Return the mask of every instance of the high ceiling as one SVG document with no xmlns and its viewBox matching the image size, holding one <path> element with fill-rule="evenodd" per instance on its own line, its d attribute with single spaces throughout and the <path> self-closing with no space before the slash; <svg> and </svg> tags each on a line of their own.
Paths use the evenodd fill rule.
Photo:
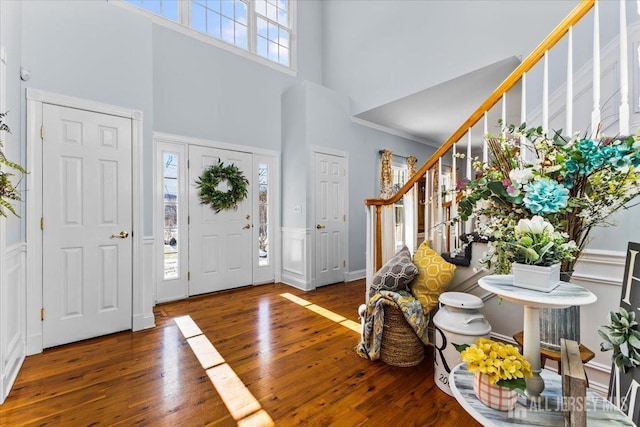
<svg viewBox="0 0 640 427">
<path fill-rule="evenodd" d="M 520 63 L 520 58 L 511 57 L 440 84 L 355 115 L 359 119 L 409 135 L 416 140 L 432 146 L 439 146 L 462 124 Z M 520 92 L 517 88 L 508 95 L 507 104 L 507 123 L 518 123 L 520 115 Z M 501 106 L 499 103 L 490 113 L 488 117 L 489 126 L 496 125 L 501 115 Z M 482 132 L 480 130 L 472 141 L 472 145 L 480 144 Z"/>
</svg>

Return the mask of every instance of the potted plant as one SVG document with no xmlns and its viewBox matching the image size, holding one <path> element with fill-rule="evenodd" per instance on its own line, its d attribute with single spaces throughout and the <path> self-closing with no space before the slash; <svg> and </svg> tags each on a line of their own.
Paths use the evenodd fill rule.
<svg viewBox="0 0 640 427">
<path fill-rule="evenodd" d="M 20 173 L 26 173 L 26 171 L 19 165 L 8 160 L 2 150 L 2 139 L 0 138 L 0 216 L 6 217 L 8 211 L 17 216 L 17 214 L 11 202 L 20 201 L 20 193 L 17 187 L 11 180 L 11 177 L 15 174 L 3 170 L 3 166 L 7 168 L 12 169 Z M 2 132 L 10 132 L 10 127 L 3 121 L 7 113 L 0 113 L 0 137 Z"/>
<path fill-rule="evenodd" d="M 526 388 L 525 378 L 532 378 L 531 365 L 522 355 L 517 348 L 512 345 L 480 337 L 473 345 L 461 345 L 453 344 L 457 350 L 461 352 L 461 358 L 467 365 L 467 371 L 474 373 L 474 391 L 481 402 L 494 409 L 505 411 L 511 410 L 515 407 L 518 393 L 523 393 Z"/>
<path fill-rule="evenodd" d="M 601 351 L 613 351 L 612 356 L 612 360 L 614 364 L 614 381 L 612 382 L 615 392 L 615 403 L 620 409 L 620 371 L 626 372 L 628 369 L 640 366 L 640 331 L 638 331 L 638 323 L 635 318 L 635 311 L 626 311 L 623 307 L 619 307 L 618 312 L 610 311 L 610 324 L 601 327 L 597 332 L 603 340 L 600 345 Z"/>
<path fill-rule="evenodd" d="M 551 224 L 540 216 L 536 215 L 531 219 L 520 219 L 510 236 L 512 240 L 507 240 L 508 245 L 513 249 L 513 260 L 512 269 L 514 286 L 547 292 L 553 290 L 560 282 L 560 266 L 562 261 L 574 258 L 573 253 L 578 249 L 573 241 L 567 242 L 567 236 L 555 230 Z"/>
</svg>

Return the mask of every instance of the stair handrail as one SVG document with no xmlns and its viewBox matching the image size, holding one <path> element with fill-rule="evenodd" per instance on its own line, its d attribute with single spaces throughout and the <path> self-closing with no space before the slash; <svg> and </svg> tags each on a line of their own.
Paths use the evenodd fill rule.
<svg viewBox="0 0 640 427">
<path fill-rule="evenodd" d="M 582 0 L 552 31 L 489 96 L 469 117 L 406 182 L 391 198 L 369 198 L 365 200 L 365 206 L 383 206 L 397 203 L 431 168 L 437 164 L 438 160 L 446 154 L 452 146 L 460 140 L 469 129 L 479 122 L 485 113 L 498 103 L 504 94 L 514 87 L 522 77 L 536 65 L 548 50 L 552 49 L 576 23 L 580 21 L 593 7 L 597 0 Z"/>
</svg>

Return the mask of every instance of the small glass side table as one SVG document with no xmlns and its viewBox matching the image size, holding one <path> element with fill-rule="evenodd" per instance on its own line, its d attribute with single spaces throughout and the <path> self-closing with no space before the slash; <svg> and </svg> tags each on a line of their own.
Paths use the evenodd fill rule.
<svg viewBox="0 0 640 427">
<path fill-rule="evenodd" d="M 559 286 L 550 292 L 544 292 L 526 289 L 513 286 L 513 275 L 489 275 L 478 280 L 479 286 L 488 291 L 494 293 L 506 300 L 524 306 L 524 342 L 523 355 L 531 365 L 533 377 L 526 379 L 527 387 L 527 396 L 534 400 L 538 398 L 544 389 L 544 380 L 540 377 L 541 367 L 540 344 L 539 308 L 562 308 L 570 306 L 577 306 L 590 304 L 597 301 L 596 295 L 581 286 L 567 282 L 561 282 Z"/>
</svg>

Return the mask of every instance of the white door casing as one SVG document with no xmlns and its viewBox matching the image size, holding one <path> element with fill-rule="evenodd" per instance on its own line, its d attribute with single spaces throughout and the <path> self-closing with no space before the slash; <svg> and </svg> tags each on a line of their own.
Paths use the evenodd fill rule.
<svg viewBox="0 0 640 427">
<path fill-rule="evenodd" d="M 250 181 L 252 177 L 252 156 L 248 153 L 191 145 L 189 149 L 189 177 L 188 181 L 189 195 L 189 295 L 195 295 L 238 287 L 252 283 L 253 253 L 253 239 L 252 198 L 248 197 L 238 204 L 238 208 L 223 210 L 217 213 L 208 205 L 201 204 L 195 182 L 206 168 L 221 161 L 226 165 L 235 164 Z M 251 194 L 252 182 L 249 182 L 249 194 Z"/>
<path fill-rule="evenodd" d="M 43 306 L 45 310 L 43 325 L 43 344 L 45 348 L 132 328 L 132 217 L 131 120 L 111 115 L 46 104 L 43 107 L 43 124 L 46 134 L 42 146 L 43 154 L 42 183 L 43 231 Z"/>
<path fill-rule="evenodd" d="M 24 194 L 26 201 L 26 263 L 29 267 L 26 272 L 27 291 L 26 302 L 27 355 L 35 354 L 43 351 L 43 323 L 41 319 L 43 304 L 43 240 L 40 220 L 43 212 L 43 164 L 47 160 L 43 158 L 42 135 L 48 131 L 42 127 L 43 119 L 43 107 L 48 104 L 101 113 L 124 118 L 131 123 L 131 148 L 130 153 L 132 169 L 131 185 L 132 203 L 132 232 L 130 236 L 132 248 L 132 312 L 130 321 L 134 331 L 154 326 L 152 278 L 142 273 L 153 271 L 145 263 L 153 260 L 149 257 L 142 257 L 142 205 L 144 198 L 142 190 L 142 154 L 143 116 L 141 111 L 83 99 L 27 88 L 26 93 L 26 134 L 27 144 L 26 151 L 29 174 L 25 176 L 26 188 Z"/>
<path fill-rule="evenodd" d="M 344 281 L 344 276 L 346 269 L 346 251 L 345 247 L 346 209 L 345 195 L 346 179 L 346 159 L 342 156 L 316 151 L 313 155 L 314 185 L 314 210 L 315 222 L 314 226 L 315 268 L 315 287 Z"/>
</svg>

